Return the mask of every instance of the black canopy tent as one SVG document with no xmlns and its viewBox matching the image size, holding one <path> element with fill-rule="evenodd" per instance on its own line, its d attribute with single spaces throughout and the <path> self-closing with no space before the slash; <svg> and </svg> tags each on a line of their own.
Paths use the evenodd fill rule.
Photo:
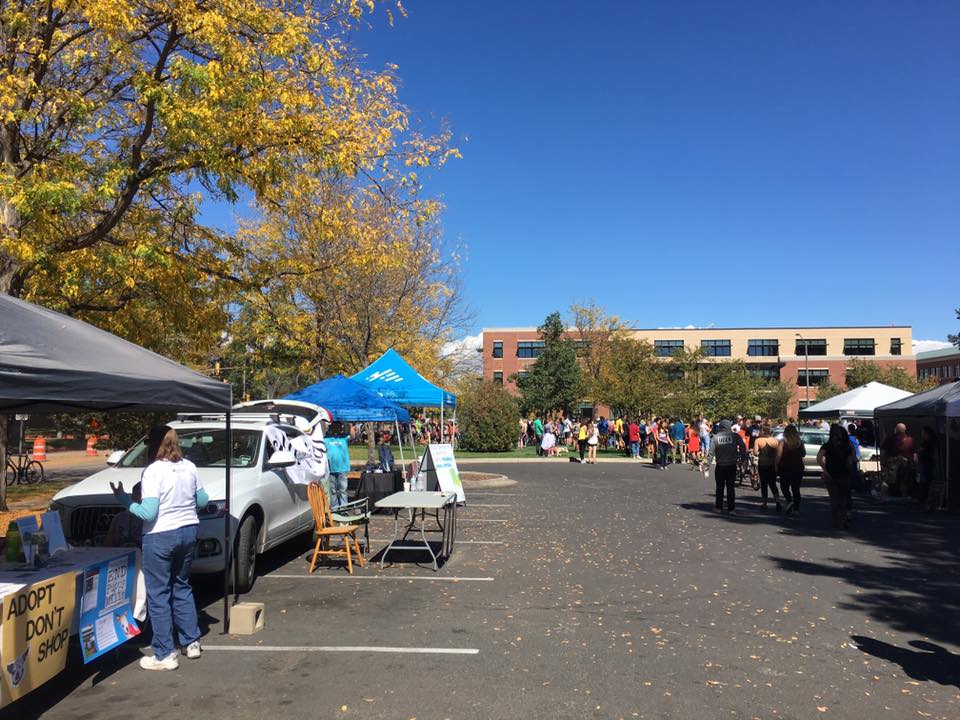
<svg viewBox="0 0 960 720">
<path fill-rule="evenodd" d="M 6 295 L 0 295 L 0 413 L 88 410 L 96 411 L 125 410 L 186 412 L 224 411 L 227 448 L 231 447 L 232 386 L 207 377 L 170 360 L 81 321 Z M 224 530 L 224 633 L 229 625 L 229 573 L 231 554 L 231 453 L 227 451 L 225 470 L 226 508 Z"/>
</svg>

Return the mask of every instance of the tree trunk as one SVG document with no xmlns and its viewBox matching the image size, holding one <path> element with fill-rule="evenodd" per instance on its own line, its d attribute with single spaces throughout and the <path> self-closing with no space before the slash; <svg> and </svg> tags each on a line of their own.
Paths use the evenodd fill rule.
<svg viewBox="0 0 960 720">
<path fill-rule="evenodd" d="M 376 437 L 379 424 L 371 422 L 368 424 L 366 436 L 367 436 L 368 464 L 371 463 L 378 464 L 377 446 Z"/>
<path fill-rule="evenodd" d="M 0 511 L 8 511 L 6 500 L 7 491 L 5 479 L 6 475 L 7 441 L 8 415 L 0 412 L 0 472 L 0 502 Z"/>
</svg>

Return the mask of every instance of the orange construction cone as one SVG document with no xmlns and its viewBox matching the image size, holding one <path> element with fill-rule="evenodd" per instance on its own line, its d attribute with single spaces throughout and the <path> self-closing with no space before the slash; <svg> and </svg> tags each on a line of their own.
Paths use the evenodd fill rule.
<svg viewBox="0 0 960 720">
<path fill-rule="evenodd" d="M 34 461 L 43 462 L 47 460 L 46 455 L 46 442 L 43 436 L 37 436 L 33 444 L 32 460 Z"/>
<path fill-rule="evenodd" d="M 85 454 L 88 456 L 96 456 L 98 452 L 94 449 L 97 442 L 97 438 L 94 434 L 88 437 L 86 446 L 86 450 Z"/>
</svg>

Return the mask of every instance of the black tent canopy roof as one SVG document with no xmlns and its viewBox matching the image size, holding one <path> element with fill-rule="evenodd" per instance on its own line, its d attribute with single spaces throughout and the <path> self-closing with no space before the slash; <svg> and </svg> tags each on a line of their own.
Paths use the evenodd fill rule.
<svg viewBox="0 0 960 720">
<path fill-rule="evenodd" d="M 0 411 L 44 412 L 74 409 L 101 410 L 129 410 L 228 411 L 231 406 L 231 387 L 81 321 L 6 295 L 0 295 Z"/>
</svg>

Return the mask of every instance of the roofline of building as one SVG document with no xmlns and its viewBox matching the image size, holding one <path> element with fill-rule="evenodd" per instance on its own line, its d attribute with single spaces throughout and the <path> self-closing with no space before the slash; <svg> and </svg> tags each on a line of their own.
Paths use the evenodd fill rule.
<svg viewBox="0 0 960 720">
<path fill-rule="evenodd" d="M 960 348 L 956 347 L 944 348 L 915 353 L 915 356 L 918 361 L 923 360 L 936 359 L 950 357 L 957 355 L 960 355 Z"/>
<path fill-rule="evenodd" d="M 887 330 L 894 329 L 912 329 L 912 325 L 883 325 L 879 326 L 858 325 L 854 326 L 780 326 L 708 327 L 662 327 L 648 328 L 630 327 L 625 329 L 631 331 L 653 332 L 674 331 L 685 331 L 689 332 L 700 331 L 775 330 L 836 330 L 883 329 Z M 480 332 L 536 332 L 538 327 L 484 327 Z M 565 328 L 571 332 L 577 328 Z"/>
</svg>

